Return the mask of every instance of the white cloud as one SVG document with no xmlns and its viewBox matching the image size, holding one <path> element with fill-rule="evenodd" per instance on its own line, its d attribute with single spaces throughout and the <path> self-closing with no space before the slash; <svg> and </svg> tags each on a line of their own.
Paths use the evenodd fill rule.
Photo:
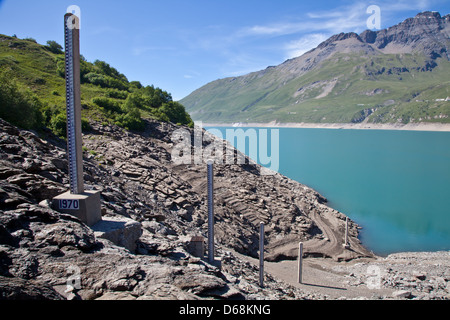
<svg viewBox="0 0 450 320">
<path fill-rule="evenodd" d="M 301 23 L 276 23 L 278 24 L 264 25 L 257 25 L 250 27 L 245 28 L 238 33 L 242 36 L 247 36 L 270 35 L 285 35 L 295 33 L 306 30 L 309 24 Z"/>
<path fill-rule="evenodd" d="M 310 34 L 304 36 L 297 40 L 293 40 L 286 44 L 284 48 L 286 52 L 286 59 L 289 59 L 301 56 L 308 51 L 316 47 L 325 40 L 329 38 L 330 34 L 318 33 Z"/>
<path fill-rule="evenodd" d="M 335 33 L 351 31 L 359 31 L 364 30 L 368 16 L 366 13 L 367 4 L 359 2 L 353 4 L 324 11 L 312 12 L 307 13 L 305 18 L 300 21 L 282 22 L 263 25 L 257 25 L 240 30 L 239 36 L 277 36 L 288 35 L 307 32 L 320 32 Z"/>
<path fill-rule="evenodd" d="M 260 69 L 260 67 L 257 63 L 255 58 L 252 54 L 240 51 L 236 51 L 232 50 L 234 51 L 229 51 L 224 53 L 225 63 L 221 66 L 222 74 L 225 76 L 237 76 L 249 73 Z"/>
<path fill-rule="evenodd" d="M 201 76 L 201 73 L 195 70 L 191 69 L 187 69 L 183 72 L 186 72 L 183 76 L 184 79 L 193 79 L 197 78 Z"/>
<path fill-rule="evenodd" d="M 352 32 L 361 32 L 368 28 L 366 23 L 369 16 L 366 11 L 373 1 L 357 0 L 346 5 L 324 10 L 309 12 L 300 21 L 291 21 L 277 22 L 264 25 L 256 25 L 239 30 L 238 35 L 242 37 L 255 36 L 275 36 L 290 35 L 298 33 L 311 32 L 324 32 L 329 33 Z M 381 9 L 382 13 L 391 14 L 397 12 L 404 11 L 425 10 L 431 6 L 432 0 L 400 0 L 396 1 L 386 0 L 384 1 L 378 1 L 377 4 Z"/>
</svg>

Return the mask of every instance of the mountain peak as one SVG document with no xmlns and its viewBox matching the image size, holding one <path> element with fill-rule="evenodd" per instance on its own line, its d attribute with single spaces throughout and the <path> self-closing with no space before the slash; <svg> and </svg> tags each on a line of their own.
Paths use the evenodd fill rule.
<svg viewBox="0 0 450 320">
<path fill-rule="evenodd" d="M 444 57 L 450 60 L 450 56 L 448 54 L 450 51 L 449 39 L 450 23 L 449 15 L 442 17 L 439 12 L 426 11 L 417 14 L 414 18 L 409 18 L 398 24 L 389 28 L 377 31 L 367 30 L 360 34 L 360 38 L 366 43 L 373 45 L 373 47 L 385 53 L 407 53 L 420 52 L 425 54 L 431 58 Z"/>
<path fill-rule="evenodd" d="M 439 12 L 435 11 L 426 11 L 417 14 L 414 19 L 427 18 L 432 18 L 441 19 L 441 16 Z"/>
<path fill-rule="evenodd" d="M 335 50 L 343 49 L 338 44 L 349 39 L 354 39 L 352 43 L 344 46 L 348 49 L 349 46 L 359 50 L 362 44 L 366 44 L 372 48 L 365 48 L 369 51 L 371 49 L 385 53 L 410 53 L 417 52 L 424 53 L 431 58 L 444 57 L 450 60 L 450 46 L 449 42 L 450 26 L 450 14 L 442 17 L 439 12 L 431 11 L 426 11 L 417 14 L 414 18 L 409 18 L 398 24 L 388 28 L 376 31 L 367 30 L 358 35 L 354 32 L 344 33 L 340 33 L 332 36 L 317 47 L 311 51 L 318 49 Z"/>
<path fill-rule="evenodd" d="M 359 35 L 353 32 L 346 33 L 342 32 L 342 33 L 334 35 L 325 41 L 320 44 L 319 45 L 317 48 L 320 49 L 324 48 L 331 44 L 336 42 L 354 38 L 361 42 L 363 42 Z"/>
</svg>

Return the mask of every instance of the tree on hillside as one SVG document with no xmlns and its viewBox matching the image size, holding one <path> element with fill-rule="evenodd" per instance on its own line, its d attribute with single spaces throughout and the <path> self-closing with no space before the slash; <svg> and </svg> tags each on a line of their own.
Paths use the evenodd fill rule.
<svg viewBox="0 0 450 320">
<path fill-rule="evenodd" d="M 193 127 L 193 122 L 189 114 L 185 111 L 185 107 L 181 104 L 177 102 L 171 101 L 170 102 L 164 103 L 158 110 L 158 111 L 162 116 L 166 115 L 171 122 L 182 125 L 187 125 L 191 127 Z"/>
<path fill-rule="evenodd" d="M 47 47 L 46 45 L 47 50 L 48 50 L 53 53 L 58 54 L 63 54 L 63 47 L 55 41 L 53 41 L 49 40 L 48 42 L 47 40 Z"/>
</svg>

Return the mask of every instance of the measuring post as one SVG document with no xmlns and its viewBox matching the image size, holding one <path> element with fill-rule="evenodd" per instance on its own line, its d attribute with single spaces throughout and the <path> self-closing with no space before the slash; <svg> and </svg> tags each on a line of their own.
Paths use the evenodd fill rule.
<svg viewBox="0 0 450 320">
<path fill-rule="evenodd" d="M 303 255 L 303 244 L 301 241 L 299 244 L 298 262 L 298 283 L 302 284 L 303 283 L 302 278 L 302 273 Z"/>
<path fill-rule="evenodd" d="M 260 265 L 259 270 L 259 281 L 260 287 L 263 287 L 264 285 L 264 223 L 262 222 L 261 221 L 260 225 L 259 254 L 259 261 Z"/>
<path fill-rule="evenodd" d="M 81 120 L 81 96 L 80 73 L 80 22 L 79 17 L 71 13 L 67 13 L 64 17 L 65 51 L 66 102 L 67 108 L 67 148 L 69 168 L 69 172 L 70 190 L 67 192 L 54 198 L 52 202 L 52 207 L 61 212 L 70 214 L 75 216 L 91 227 L 102 219 L 101 214 L 100 195 L 99 191 L 84 191 L 83 170 L 82 137 Z"/>
<path fill-rule="evenodd" d="M 207 160 L 207 179 L 208 201 L 208 259 L 209 263 L 214 263 L 214 195 L 213 191 L 214 187 L 213 178 L 213 166 L 214 160 Z"/>
<path fill-rule="evenodd" d="M 346 217 L 346 221 L 345 234 L 345 239 L 344 248 L 349 250 L 350 246 L 348 242 L 348 238 L 349 224 L 349 219 L 350 218 Z"/>
<path fill-rule="evenodd" d="M 69 164 L 70 190 L 71 194 L 81 194 L 84 192 L 83 171 L 82 145 L 81 112 L 80 66 L 80 43 L 79 38 L 80 34 L 78 17 L 70 13 L 66 13 L 64 21 L 65 39 L 65 62 L 67 121 L 67 140 Z"/>
</svg>

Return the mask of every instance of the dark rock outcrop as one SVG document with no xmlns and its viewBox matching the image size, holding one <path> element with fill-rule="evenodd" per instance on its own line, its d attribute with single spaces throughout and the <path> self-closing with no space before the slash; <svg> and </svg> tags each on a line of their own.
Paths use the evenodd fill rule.
<svg viewBox="0 0 450 320">
<path fill-rule="evenodd" d="M 443 57 L 450 60 L 450 43 L 449 39 L 450 33 L 450 15 L 442 17 L 438 12 L 427 12 L 418 13 L 414 18 L 409 18 L 401 23 L 390 28 L 377 31 L 366 30 L 360 36 L 361 40 L 367 43 L 372 44 L 378 49 L 382 51 L 391 51 L 394 53 L 408 53 L 419 52 L 424 53 L 430 58 L 434 59 L 438 57 Z"/>
</svg>

